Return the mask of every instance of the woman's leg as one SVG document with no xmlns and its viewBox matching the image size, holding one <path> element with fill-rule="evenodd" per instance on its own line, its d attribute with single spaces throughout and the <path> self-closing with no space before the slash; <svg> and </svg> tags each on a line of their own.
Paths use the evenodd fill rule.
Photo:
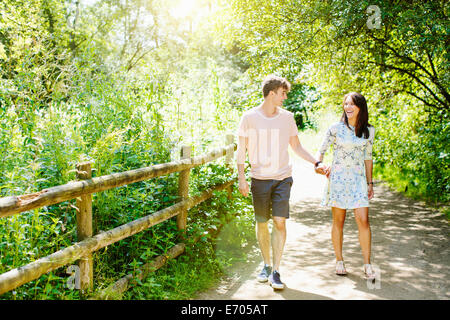
<svg viewBox="0 0 450 320">
<path fill-rule="evenodd" d="M 370 264 L 371 246 L 371 232 L 368 215 L 369 211 L 369 207 L 358 208 L 354 209 L 354 213 L 359 233 L 359 239 L 362 252 L 364 261 L 364 264 Z"/>
<path fill-rule="evenodd" d="M 346 210 L 340 208 L 332 207 L 332 220 L 333 218 L 331 236 L 337 262 L 343 260 L 342 252 L 343 240 L 343 230 L 346 214 Z"/>
</svg>

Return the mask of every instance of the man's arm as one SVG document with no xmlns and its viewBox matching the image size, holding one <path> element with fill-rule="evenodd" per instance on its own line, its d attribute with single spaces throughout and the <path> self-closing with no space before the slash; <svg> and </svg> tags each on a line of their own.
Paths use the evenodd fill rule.
<svg viewBox="0 0 450 320">
<path fill-rule="evenodd" d="M 304 149 L 299 140 L 298 136 L 291 136 L 289 142 L 292 149 L 296 154 L 305 160 L 313 164 L 317 163 L 320 160 L 318 160 L 314 157 L 305 149 Z M 320 163 L 316 170 L 317 173 L 324 174 L 326 169 L 326 167 L 324 164 Z"/>
</svg>

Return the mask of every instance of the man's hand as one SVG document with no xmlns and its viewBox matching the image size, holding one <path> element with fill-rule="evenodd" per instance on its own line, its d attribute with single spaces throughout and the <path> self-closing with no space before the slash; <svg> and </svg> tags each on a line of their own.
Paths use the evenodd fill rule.
<svg viewBox="0 0 450 320">
<path fill-rule="evenodd" d="M 325 164 L 321 163 L 316 167 L 315 168 L 315 172 L 319 174 L 325 175 L 327 171 L 329 168 Z"/>
<path fill-rule="evenodd" d="M 249 185 L 245 178 L 239 178 L 239 184 L 238 189 L 239 187 L 239 192 L 245 197 L 247 197 L 249 193 Z"/>
</svg>

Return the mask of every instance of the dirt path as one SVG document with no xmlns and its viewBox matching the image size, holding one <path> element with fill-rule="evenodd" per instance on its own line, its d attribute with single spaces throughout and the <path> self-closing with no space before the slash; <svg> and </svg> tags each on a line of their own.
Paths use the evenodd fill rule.
<svg viewBox="0 0 450 320">
<path fill-rule="evenodd" d="M 227 275 L 218 286 L 200 294 L 195 299 L 244 299 L 403 299 L 450 299 L 450 249 L 449 244 L 450 226 L 444 216 L 418 202 L 406 198 L 379 184 L 375 185 L 375 197 L 371 202 L 370 218 L 372 233 L 372 263 L 379 268 L 381 277 L 373 285 L 362 278 L 362 257 L 358 240 L 358 233 L 353 213 L 348 211 L 344 231 L 344 256 L 348 273 L 345 278 L 334 275 L 334 254 L 330 238 L 331 222 L 330 210 L 319 205 L 326 178 L 314 174 L 308 164 L 301 160 L 295 160 L 293 173 L 294 181 L 291 198 L 291 216 L 287 224 L 288 236 L 281 266 L 281 278 L 287 287 L 281 291 L 274 291 L 268 283 L 258 283 L 255 279 L 263 264 L 256 245 L 247 262 L 235 265 L 226 271 Z"/>
</svg>

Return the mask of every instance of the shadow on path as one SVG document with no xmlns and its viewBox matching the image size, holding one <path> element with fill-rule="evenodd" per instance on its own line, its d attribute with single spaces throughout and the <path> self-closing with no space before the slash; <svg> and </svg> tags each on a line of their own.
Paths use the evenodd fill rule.
<svg viewBox="0 0 450 320">
<path fill-rule="evenodd" d="M 258 283 L 255 279 L 262 266 L 261 259 L 256 244 L 247 262 L 238 264 L 225 271 L 227 275 L 218 286 L 200 294 L 196 299 L 326 299 L 450 299 L 450 253 L 449 240 L 450 228 L 446 217 L 418 202 L 404 197 L 381 184 L 375 185 L 375 198 L 371 200 L 370 219 L 372 234 L 372 263 L 381 273 L 375 284 L 369 283 L 364 279 L 362 270 L 363 262 L 358 239 L 358 232 L 352 211 L 348 210 L 344 230 L 344 247 L 343 252 L 348 274 L 345 278 L 334 275 L 335 259 L 330 237 L 331 225 L 331 209 L 320 206 L 321 194 L 324 180 L 312 175 L 309 168 L 297 164 L 295 171 L 293 193 L 291 200 L 291 216 L 287 224 L 287 239 L 281 267 L 282 280 L 288 287 L 282 291 L 275 291 L 266 283 Z M 307 186 L 302 180 L 309 182 Z"/>
</svg>

